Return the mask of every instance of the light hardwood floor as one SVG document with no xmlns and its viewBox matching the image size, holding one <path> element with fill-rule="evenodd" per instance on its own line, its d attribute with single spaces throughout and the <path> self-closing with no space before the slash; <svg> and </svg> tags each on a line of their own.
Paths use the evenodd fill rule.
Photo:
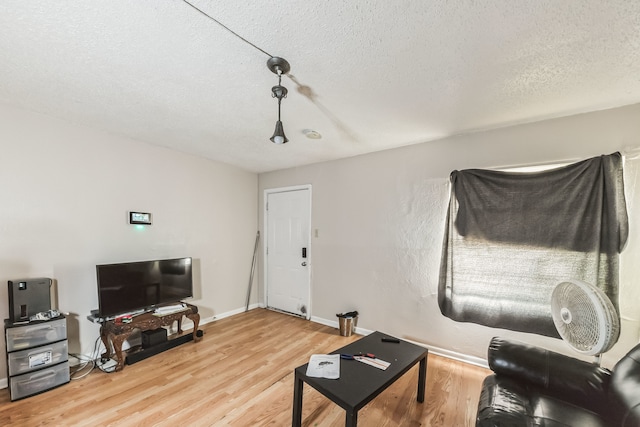
<svg viewBox="0 0 640 427">
<path fill-rule="evenodd" d="M 204 337 L 200 343 L 188 343 L 124 368 L 121 372 L 109 374 L 96 370 L 86 377 L 42 394 L 10 403 L 8 389 L 0 390 L 0 426 L 224 426 L 291 426 L 294 368 L 307 362 L 310 355 L 316 353 L 328 353 L 360 337 L 341 337 L 336 329 L 264 309 L 250 311 L 202 326 Z M 359 412 L 359 426 L 473 426 L 482 380 L 490 371 L 431 354 L 428 358 L 426 398 L 423 404 L 416 403 L 417 365 Z M 304 387 L 303 426 L 344 426 L 344 411 L 308 386 Z"/>
</svg>

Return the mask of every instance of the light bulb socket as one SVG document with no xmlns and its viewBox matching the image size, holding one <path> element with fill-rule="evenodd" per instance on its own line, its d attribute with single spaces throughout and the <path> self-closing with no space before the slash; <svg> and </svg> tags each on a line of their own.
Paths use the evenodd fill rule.
<svg viewBox="0 0 640 427">
<path fill-rule="evenodd" d="M 280 100 L 287 97 L 288 91 L 286 87 L 279 85 L 277 85 L 272 87 L 272 97 Z"/>
<path fill-rule="evenodd" d="M 282 122 L 279 119 L 276 123 L 275 130 L 273 135 L 270 139 L 273 143 L 278 144 L 283 144 L 288 142 L 289 141 L 284 133 Z"/>
</svg>

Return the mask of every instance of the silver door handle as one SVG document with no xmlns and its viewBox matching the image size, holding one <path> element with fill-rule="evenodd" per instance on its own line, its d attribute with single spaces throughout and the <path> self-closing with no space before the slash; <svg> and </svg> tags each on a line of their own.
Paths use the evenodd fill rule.
<svg viewBox="0 0 640 427">
<path fill-rule="evenodd" d="M 301 262 L 303 263 L 300 265 L 305 266 L 307 265 L 307 262 Z"/>
</svg>

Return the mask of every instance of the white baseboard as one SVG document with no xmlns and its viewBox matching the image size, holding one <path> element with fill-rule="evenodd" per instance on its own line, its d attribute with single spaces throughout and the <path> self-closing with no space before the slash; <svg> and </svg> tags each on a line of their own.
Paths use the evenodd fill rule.
<svg viewBox="0 0 640 427">
<path fill-rule="evenodd" d="M 0 381 L 0 389 L 8 388 L 8 382 L 7 378 L 1 378 Z"/>
<path fill-rule="evenodd" d="M 404 340 L 423 347 L 428 348 L 430 353 L 445 357 L 473 365 L 488 368 L 488 364 L 486 359 L 468 355 L 445 349 L 403 338 Z M 312 316 L 310 320 L 317 323 L 338 329 L 339 325 L 338 321 L 328 320 L 320 317 Z M 373 331 L 363 328 L 357 327 L 357 325 L 354 333 L 365 336 L 371 334 Z"/>
<path fill-rule="evenodd" d="M 406 339 L 406 341 L 428 348 L 430 353 L 469 364 L 489 369 L 487 360 L 482 358 L 461 353 L 450 350 L 444 349 L 434 346 L 421 343 Z"/>
<path fill-rule="evenodd" d="M 215 315 L 207 320 L 201 321 L 200 324 L 201 325 L 209 323 L 229 317 L 247 311 L 245 307 L 243 307 Z M 264 308 L 264 304 L 257 303 L 249 305 L 248 310 L 252 310 L 256 308 Z"/>
</svg>

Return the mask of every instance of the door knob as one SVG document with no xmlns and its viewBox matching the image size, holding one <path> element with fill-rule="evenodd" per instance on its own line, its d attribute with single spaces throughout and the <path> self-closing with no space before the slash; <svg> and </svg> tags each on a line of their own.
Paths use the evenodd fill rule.
<svg viewBox="0 0 640 427">
<path fill-rule="evenodd" d="M 307 262 L 301 262 L 303 263 L 300 265 L 305 266 L 307 265 Z"/>
</svg>

